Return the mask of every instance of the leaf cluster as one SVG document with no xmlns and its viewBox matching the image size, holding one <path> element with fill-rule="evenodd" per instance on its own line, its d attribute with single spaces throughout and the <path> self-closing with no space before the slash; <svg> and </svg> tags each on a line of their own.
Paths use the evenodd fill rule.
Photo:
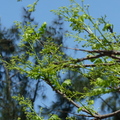
<svg viewBox="0 0 120 120">
<path fill-rule="evenodd" d="M 70 26 L 74 32 L 71 34 L 67 34 L 67 36 L 75 38 L 77 42 L 78 40 L 80 47 L 84 49 L 70 48 L 67 49 L 72 49 L 77 51 L 81 51 L 85 53 L 83 58 L 80 57 L 76 59 L 69 57 L 64 58 L 64 53 L 60 51 L 62 45 L 58 46 L 55 42 L 54 44 L 52 37 L 47 37 L 47 41 L 42 41 L 41 37 L 44 32 L 46 27 L 46 23 L 44 23 L 37 29 L 29 23 L 29 25 L 22 28 L 18 22 L 18 25 L 22 30 L 23 33 L 20 47 L 26 47 L 27 51 L 19 57 L 13 57 L 10 64 L 7 65 L 11 69 L 15 69 L 23 73 L 32 78 L 37 79 L 41 79 L 47 83 L 51 88 L 62 96 L 71 103 L 78 108 L 78 112 L 82 111 L 88 114 L 83 116 L 89 117 L 93 117 L 96 119 L 101 119 L 106 118 L 111 116 L 111 114 L 103 115 L 99 115 L 93 108 L 94 100 L 90 100 L 91 97 L 97 96 L 108 93 L 115 92 L 120 92 L 120 81 L 119 83 L 120 77 L 120 59 L 119 44 L 120 46 L 119 40 L 119 36 L 113 30 L 113 25 L 106 21 L 106 17 L 102 17 L 97 19 L 93 18 L 89 13 L 88 6 L 81 6 L 77 3 L 75 1 L 71 0 L 72 4 L 67 7 L 61 7 L 57 10 L 51 10 L 56 14 L 62 17 L 71 24 Z M 73 85 L 70 79 L 66 79 L 63 83 L 60 82 L 60 78 L 58 77 L 58 73 L 61 73 L 63 70 L 66 74 L 66 70 L 72 70 L 81 73 L 84 78 L 90 81 L 90 88 L 87 88 L 87 85 L 84 86 L 84 93 L 76 90 L 77 89 L 69 89 L 69 87 Z M 42 45 L 42 50 L 36 52 L 35 49 L 36 44 Z M 36 59 L 37 64 L 33 64 L 31 59 Z M 27 55 L 29 56 L 29 60 L 25 61 L 24 57 Z M 112 114 L 113 115 L 120 113 L 120 110 Z M 32 6 L 30 6 L 34 12 L 34 7 L 36 3 Z M 87 60 L 91 64 L 85 64 Z M 40 59 L 38 54 L 43 55 Z M 58 119 L 56 115 L 51 118 L 54 118 Z M 85 104 L 81 102 L 84 98 Z M 84 35 L 85 36 L 81 36 L 81 34 Z M 82 106 L 80 108 L 79 104 Z"/>
</svg>

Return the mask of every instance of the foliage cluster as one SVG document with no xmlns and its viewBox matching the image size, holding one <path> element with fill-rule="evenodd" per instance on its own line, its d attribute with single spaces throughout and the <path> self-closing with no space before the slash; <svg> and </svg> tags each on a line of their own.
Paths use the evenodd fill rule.
<svg viewBox="0 0 120 120">
<path fill-rule="evenodd" d="M 120 93 L 120 81 L 119 83 L 120 78 L 119 73 L 120 75 L 120 59 L 119 44 L 120 46 L 119 38 L 120 36 L 116 34 L 113 30 L 114 26 L 110 23 L 106 21 L 106 17 L 102 17 L 97 19 L 93 18 L 89 13 L 88 6 L 84 6 L 84 4 L 81 6 L 73 0 L 69 0 L 71 1 L 71 5 L 67 7 L 61 7 L 57 10 L 51 10 L 56 14 L 65 19 L 65 21 L 69 22 L 72 29 L 74 33 L 68 32 L 65 36 L 70 37 L 76 40 L 73 42 L 79 42 L 79 48 L 72 48 L 66 47 L 67 49 L 71 49 L 84 52 L 84 57 L 80 57 L 76 59 L 71 57 L 64 57 L 65 53 L 60 50 L 63 46 L 55 43 L 51 37 L 47 37 L 47 41 L 42 41 L 42 36 L 45 32 L 46 27 L 46 23 L 44 23 L 39 27 L 37 28 L 30 23 L 26 23 L 29 25 L 22 27 L 21 23 L 17 23 L 18 28 L 22 30 L 22 33 L 20 47 L 23 48 L 23 47 L 27 49 L 24 53 L 18 56 L 13 56 L 9 63 L 5 62 L 6 66 L 11 70 L 16 70 L 22 73 L 27 75 L 26 76 L 37 80 L 40 79 L 44 81 L 55 91 L 72 104 L 78 109 L 77 111 L 79 116 L 89 117 L 95 120 L 107 118 L 115 115 L 120 114 L 120 110 L 117 110 L 112 113 L 101 115 L 94 109 L 94 101 L 95 101 L 92 97 L 98 98 L 98 97 L 107 93 L 114 93 L 112 92 Z M 89 81 L 89 87 L 86 85 L 84 85 L 83 91 L 77 91 L 73 86 L 72 79 L 66 79 L 61 84 L 58 74 L 63 74 L 67 73 L 67 70 L 76 71 L 81 75 L 87 80 Z M 43 118 L 38 117 L 38 115 L 34 112 L 30 114 L 27 112 L 28 117 L 32 119 L 38 120 L 38 119 L 42 120 Z M 42 50 L 36 52 L 35 49 L 36 45 L 42 46 Z M 23 103 L 19 102 L 28 106 L 27 102 L 24 103 L 24 98 L 19 98 L 18 100 L 22 99 Z M 35 64 L 31 61 L 34 59 L 36 60 L 37 64 Z M 29 56 L 30 59 L 27 60 L 25 59 L 26 55 Z M 61 118 L 54 118 L 59 120 Z M 32 6 L 35 7 L 36 3 Z M 81 38 L 81 34 L 84 35 Z M 86 64 L 86 60 L 89 64 Z M 55 114 L 54 117 L 58 117 Z M 71 117 L 70 119 L 75 119 Z M 81 101 L 84 99 L 84 102 Z M 34 12 L 33 8 L 32 9 Z"/>
</svg>

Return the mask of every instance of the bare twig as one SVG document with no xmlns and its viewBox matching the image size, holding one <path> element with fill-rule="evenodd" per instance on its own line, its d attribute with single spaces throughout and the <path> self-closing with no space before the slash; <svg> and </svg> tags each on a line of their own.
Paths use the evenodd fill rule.
<svg viewBox="0 0 120 120">
<path fill-rule="evenodd" d="M 72 114 L 78 116 L 90 117 L 94 117 L 90 115 L 78 114 L 72 113 L 67 111 L 57 110 L 55 110 L 59 112 Z"/>
<path fill-rule="evenodd" d="M 102 63 L 98 64 L 88 64 L 78 65 L 74 64 L 76 65 L 72 64 L 74 65 L 68 65 L 70 64 L 63 66 L 65 67 L 78 68 L 93 67 L 100 66 L 110 66 L 118 64 L 120 64 L 120 63 Z"/>
<path fill-rule="evenodd" d="M 9 77 L 10 80 L 12 78 L 19 73 L 19 71 L 16 72 L 16 73 Z"/>
<path fill-rule="evenodd" d="M 38 80 L 36 84 L 36 89 L 35 87 L 34 95 L 32 100 L 32 104 L 34 104 L 35 100 L 36 100 L 38 88 L 39 86 L 40 80 Z"/>
</svg>

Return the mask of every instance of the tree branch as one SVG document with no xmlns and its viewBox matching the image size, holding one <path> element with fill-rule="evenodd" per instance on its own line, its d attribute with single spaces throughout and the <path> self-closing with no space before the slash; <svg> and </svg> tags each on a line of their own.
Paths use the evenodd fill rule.
<svg viewBox="0 0 120 120">
<path fill-rule="evenodd" d="M 98 64 L 90 64 L 78 65 L 68 65 L 70 64 L 63 66 L 66 67 L 79 68 L 90 67 L 103 66 L 112 66 L 113 65 L 120 64 L 120 63 L 102 63 Z"/>
<path fill-rule="evenodd" d="M 75 48 L 65 47 L 62 48 L 70 49 L 78 51 L 82 51 L 90 53 L 97 53 L 101 54 L 102 52 L 102 54 L 111 55 L 111 54 L 116 55 L 120 55 L 120 51 L 110 50 L 111 51 L 107 50 L 87 50 Z"/>
<path fill-rule="evenodd" d="M 108 114 L 102 115 L 93 115 L 95 118 L 93 120 L 103 119 L 114 116 L 120 113 L 120 110 L 118 110 L 116 111 Z"/>
<path fill-rule="evenodd" d="M 72 113 L 67 111 L 55 110 L 59 112 L 72 114 L 78 116 L 90 117 L 94 117 L 90 115 L 78 114 Z"/>
<path fill-rule="evenodd" d="M 81 62 L 85 60 L 93 59 L 94 58 L 98 58 L 103 56 L 107 56 L 103 54 L 99 54 L 99 55 L 92 56 L 88 56 L 84 58 L 78 59 L 69 60 L 58 62 L 54 62 L 53 64 L 57 65 L 62 64 L 67 62 L 71 62 L 76 63 Z"/>
<path fill-rule="evenodd" d="M 57 91 L 55 92 L 61 95 L 61 96 L 67 100 L 76 107 L 78 108 L 82 108 L 70 98 L 68 98 L 66 94 L 61 92 L 60 90 L 54 89 L 56 88 L 52 85 L 54 84 L 51 84 L 50 80 L 47 78 L 43 79 L 46 81 L 48 85 L 50 85 L 51 88 L 55 91 Z M 84 109 L 81 110 L 86 113 L 91 115 L 92 116 L 94 115 L 88 110 L 84 108 Z M 96 115 L 99 115 L 97 112 Z"/>
<path fill-rule="evenodd" d="M 36 84 L 36 85 L 33 98 L 32 101 L 32 105 L 33 105 L 36 99 L 38 89 L 40 81 L 39 79 Z"/>
</svg>

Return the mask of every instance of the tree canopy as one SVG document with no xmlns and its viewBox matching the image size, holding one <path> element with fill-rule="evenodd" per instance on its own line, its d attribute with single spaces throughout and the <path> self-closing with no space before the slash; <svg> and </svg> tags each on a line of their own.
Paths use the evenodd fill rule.
<svg viewBox="0 0 120 120">
<path fill-rule="evenodd" d="M 43 40 L 43 36 L 46 34 L 47 24 L 45 21 L 41 26 L 37 25 L 33 25 L 29 20 L 26 24 L 28 25 L 23 25 L 19 22 L 16 22 L 16 26 L 21 30 L 21 40 L 19 46 L 21 49 L 24 48 L 24 52 L 17 55 L 12 56 L 9 62 L 2 59 L 1 60 L 9 70 L 16 70 L 30 78 L 43 81 L 47 84 L 58 94 L 70 103 L 76 108 L 76 113 L 72 114 L 72 118 L 71 116 L 64 119 L 73 120 L 76 118 L 73 116 L 79 116 L 83 117 L 87 119 L 98 120 L 113 117 L 120 120 L 120 107 L 118 103 L 114 109 L 109 104 L 110 98 L 108 101 L 104 100 L 103 108 L 106 106 L 112 109 L 109 113 L 105 114 L 99 112 L 99 110 L 94 108 L 94 104 L 96 100 L 101 98 L 102 95 L 106 95 L 108 93 L 112 95 L 119 95 L 120 89 L 120 75 L 119 77 L 120 69 L 120 53 L 119 49 L 120 41 L 119 43 L 120 35 L 114 31 L 114 25 L 106 21 L 106 16 L 98 18 L 92 17 L 89 13 L 89 6 L 84 4 L 82 0 L 82 6 L 74 1 L 75 0 L 70 0 L 72 4 L 67 7 L 61 7 L 56 10 L 51 11 L 62 18 L 70 24 L 72 31 L 65 32 L 65 37 L 69 38 L 74 40 L 78 47 L 74 48 L 70 48 L 69 46 L 65 46 L 64 43 L 60 42 L 59 39 L 55 39 L 51 34 L 47 36 L 45 40 Z M 25 105 L 23 110 L 27 115 L 28 119 L 42 120 L 43 118 L 36 113 L 33 109 L 31 103 L 26 100 L 22 97 L 13 97 L 20 101 L 20 105 Z M 80 53 L 77 58 L 66 56 L 65 49 L 69 50 L 73 50 Z M 68 74 L 69 70 L 72 77 L 69 77 L 61 81 L 62 78 L 60 76 Z M 54 115 L 47 119 L 52 120 L 61 120 L 58 116 L 54 114 Z M 36 2 L 30 6 L 30 12 L 35 11 L 35 5 L 38 3 Z M 40 46 L 41 49 L 36 50 L 36 46 Z M 26 56 L 29 56 L 29 59 L 26 59 Z M 75 77 L 77 73 L 78 78 Z M 75 82 L 79 84 L 76 86 Z M 75 81 L 74 77 L 78 80 Z M 37 62 L 33 62 L 34 59 Z M 68 112 L 67 110 L 62 112 Z"/>
</svg>

